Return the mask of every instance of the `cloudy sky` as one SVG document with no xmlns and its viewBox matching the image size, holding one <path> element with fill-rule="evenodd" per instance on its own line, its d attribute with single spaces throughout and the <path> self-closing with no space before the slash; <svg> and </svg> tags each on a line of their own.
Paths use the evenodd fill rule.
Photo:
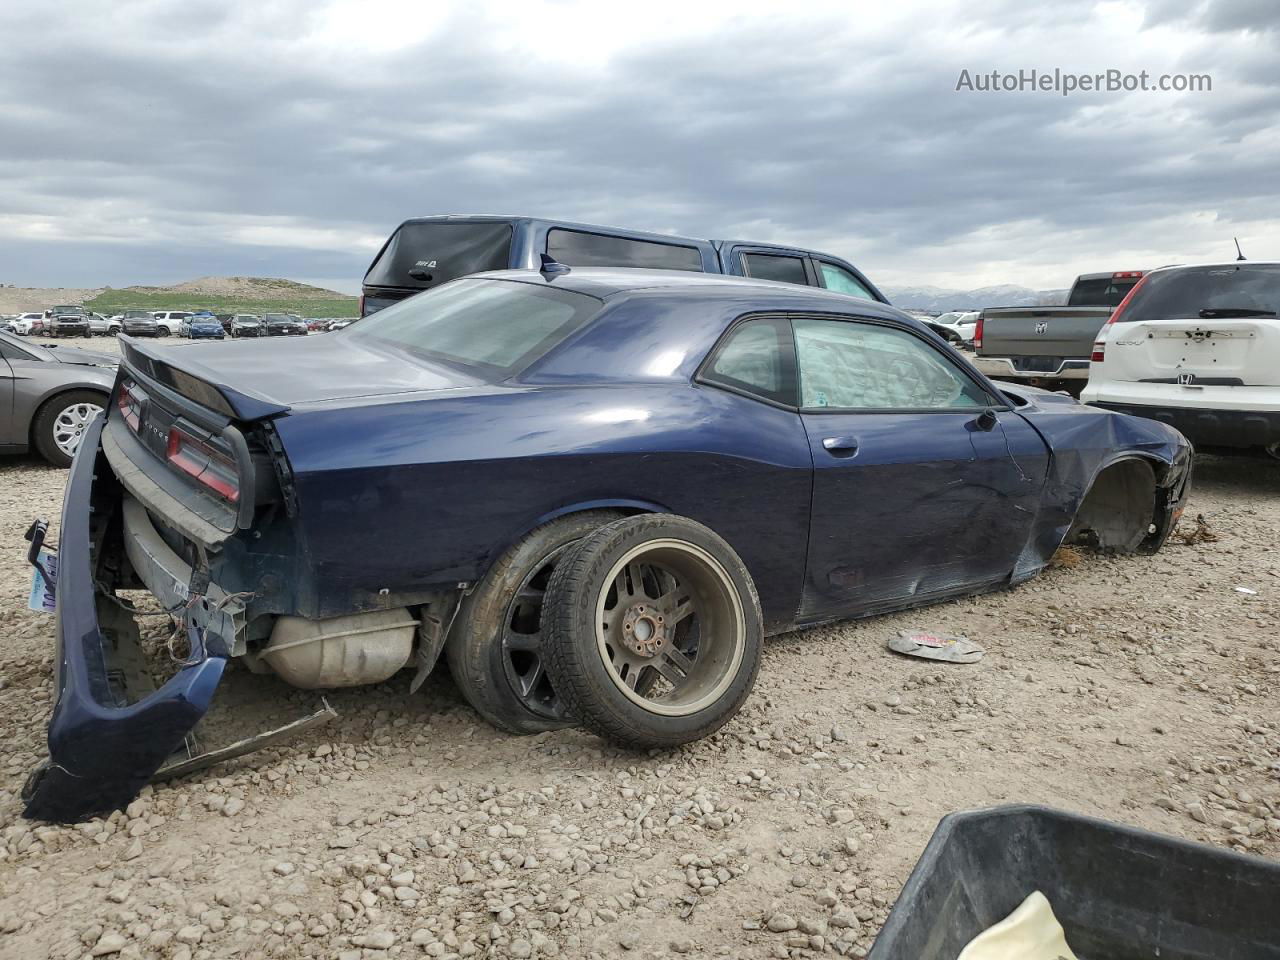
<svg viewBox="0 0 1280 960">
<path fill-rule="evenodd" d="M 35 286 L 166 283 L 208 274 L 284 275 L 354 291 L 372 254 L 396 223 L 408 216 L 450 212 L 526 213 L 695 235 L 803 243 L 844 255 L 884 286 L 931 284 L 963 288 L 1006 282 L 1061 288 L 1078 272 L 1224 257 L 1235 234 L 1254 258 L 1280 258 L 1280 75 L 1274 0 L 1109 2 L 982 0 L 967 2 L 693 4 L 658 0 L 626 5 L 595 2 L 426 3 L 397 0 L 115 0 L 60 0 L 55 5 L 0 4 L 0 282 Z M 1209 74 L 1210 92 L 957 92 L 960 75 L 1033 69 L 1088 74 L 1106 71 Z"/>
</svg>

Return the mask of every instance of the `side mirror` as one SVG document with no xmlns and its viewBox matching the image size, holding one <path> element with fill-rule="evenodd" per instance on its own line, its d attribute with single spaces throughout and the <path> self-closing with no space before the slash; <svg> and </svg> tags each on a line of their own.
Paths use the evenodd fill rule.
<svg viewBox="0 0 1280 960">
<path fill-rule="evenodd" d="M 988 408 L 978 415 L 974 422 L 977 428 L 984 432 L 988 432 L 994 429 L 998 424 L 998 418 L 996 412 L 992 409 Z"/>
</svg>

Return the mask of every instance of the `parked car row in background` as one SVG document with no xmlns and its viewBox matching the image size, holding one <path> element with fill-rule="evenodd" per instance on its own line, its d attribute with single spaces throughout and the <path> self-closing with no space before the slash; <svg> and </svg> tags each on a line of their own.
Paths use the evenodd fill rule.
<svg viewBox="0 0 1280 960">
<path fill-rule="evenodd" d="M 22 336 L 67 337 L 114 336 L 120 333 L 142 337 L 160 337 L 179 336 L 192 339 L 215 339 L 268 336 L 294 336 L 343 328 L 359 318 L 302 318 L 295 314 L 285 313 L 247 314 L 215 314 L 209 310 L 167 311 L 125 310 L 113 316 L 92 312 L 79 305 L 62 305 L 43 312 L 32 312 L 0 317 L 0 331 Z"/>
</svg>

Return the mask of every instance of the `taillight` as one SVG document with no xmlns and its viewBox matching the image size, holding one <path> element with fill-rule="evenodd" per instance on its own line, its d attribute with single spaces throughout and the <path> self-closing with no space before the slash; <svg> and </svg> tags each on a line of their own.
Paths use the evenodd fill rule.
<svg viewBox="0 0 1280 960">
<path fill-rule="evenodd" d="M 240 496 L 238 470 L 233 459 L 207 442 L 195 437 L 178 427 L 172 427 L 168 433 L 166 455 L 167 462 L 230 502 L 237 503 Z"/>
<path fill-rule="evenodd" d="M 1117 322 L 1134 297 L 1147 281 L 1150 275 L 1148 274 L 1141 277 L 1136 284 L 1132 287 L 1110 315 L 1103 327 L 1109 327 Z"/>
<path fill-rule="evenodd" d="M 1125 279 L 1140 278 L 1144 275 L 1144 271 L 1120 271 L 1112 274 L 1112 279 Z"/>
<path fill-rule="evenodd" d="M 358 306 L 358 315 L 362 318 L 365 314 L 365 296 L 363 292 L 359 295 Z"/>
<path fill-rule="evenodd" d="M 139 430 L 142 405 L 140 401 L 133 393 L 128 384 L 121 383 L 117 392 L 117 408 L 126 425 L 135 433 Z"/>
<path fill-rule="evenodd" d="M 973 348 L 979 351 L 982 347 L 983 341 L 984 319 L 981 315 L 976 322 L 973 339 Z"/>
<path fill-rule="evenodd" d="M 1105 342 L 1101 340 L 1094 342 L 1090 359 L 1091 363 L 1097 363 L 1104 362 L 1105 358 Z"/>
</svg>

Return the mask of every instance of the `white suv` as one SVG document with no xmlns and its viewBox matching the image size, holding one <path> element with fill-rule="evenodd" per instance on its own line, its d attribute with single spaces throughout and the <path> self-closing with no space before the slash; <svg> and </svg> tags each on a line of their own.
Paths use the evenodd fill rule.
<svg viewBox="0 0 1280 960">
<path fill-rule="evenodd" d="M 1089 380 L 1080 398 L 1086 403 L 1166 422 L 1181 431 L 1198 447 L 1261 448 L 1280 459 L 1280 286 L 1280 263 L 1238 261 L 1211 265 L 1166 267 L 1148 273 L 1120 304 L 1100 332 L 1092 353 Z"/>
<path fill-rule="evenodd" d="M 173 335 L 178 335 L 183 321 L 191 316 L 190 311 L 160 311 L 153 314 L 157 327 L 157 335 L 165 337 Z"/>
</svg>

